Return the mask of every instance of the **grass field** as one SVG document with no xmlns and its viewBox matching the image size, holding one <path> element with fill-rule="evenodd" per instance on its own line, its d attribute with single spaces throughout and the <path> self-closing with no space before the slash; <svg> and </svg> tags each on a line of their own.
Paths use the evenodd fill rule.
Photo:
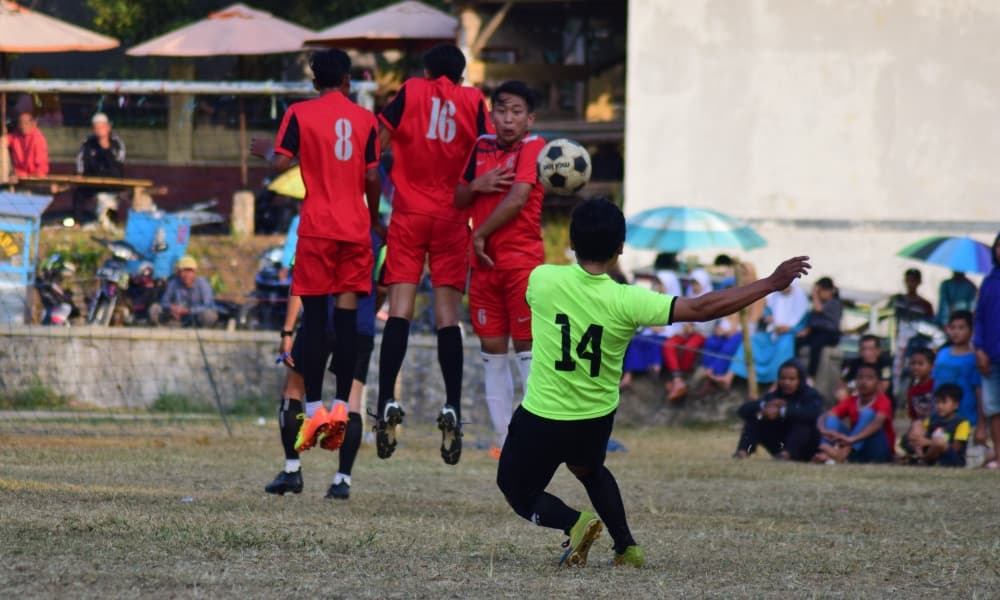
<svg viewBox="0 0 1000 600">
<path fill-rule="evenodd" d="M 408 429 L 394 458 L 379 462 L 371 446 L 363 446 L 349 502 L 322 499 L 336 464 L 334 455 L 317 449 L 303 456 L 307 488 L 300 496 L 268 497 L 261 490 L 282 464 L 274 423 L 238 422 L 230 440 L 218 421 L 0 419 L 0 588 L 4 597 L 386 597 L 390 598 L 595 597 L 998 597 L 1000 587 L 1000 477 L 978 470 L 919 470 L 914 468 L 788 465 L 758 457 L 745 463 L 729 459 L 736 433 L 728 428 L 619 430 L 615 435 L 630 451 L 609 455 L 609 465 L 621 482 L 634 534 L 645 548 L 650 564 L 643 570 L 609 568 L 611 539 L 604 535 L 593 548 L 586 568 L 557 569 L 561 533 L 534 527 L 511 512 L 495 487 L 495 462 L 482 450 L 467 451 L 458 468 L 444 466 L 436 452 L 437 439 L 430 427 Z M 586 495 L 567 472 L 560 472 L 552 486 L 572 504 L 582 507 Z"/>
</svg>

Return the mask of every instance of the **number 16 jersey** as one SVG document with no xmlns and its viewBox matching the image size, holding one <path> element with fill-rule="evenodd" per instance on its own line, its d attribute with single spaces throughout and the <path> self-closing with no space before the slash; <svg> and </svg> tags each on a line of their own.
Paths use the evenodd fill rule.
<svg viewBox="0 0 1000 600">
<path fill-rule="evenodd" d="M 541 265 L 530 274 L 526 297 L 532 316 L 533 357 L 523 408 L 537 416 L 560 421 L 592 419 L 607 415 L 617 408 L 619 401 L 619 387 L 624 353 L 638 326 L 663 326 L 672 322 L 675 298 L 639 287 L 619 284 L 606 275 L 592 275 L 575 263 L 567 266 Z"/>
<path fill-rule="evenodd" d="M 393 164 L 391 176 L 396 189 L 393 201 L 393 213 L 416 213 L 459 223 L 468 221 L 465 212 L 454 208 L 454 193 L 469 153 L 478 136 L 492 131 L 482 93 L 476 88 L 459 85 L 442 76 L 434 80 L 415 78 L 408 80 L 379 116 L 380 122 L 392 132 Z"/>
</svg>

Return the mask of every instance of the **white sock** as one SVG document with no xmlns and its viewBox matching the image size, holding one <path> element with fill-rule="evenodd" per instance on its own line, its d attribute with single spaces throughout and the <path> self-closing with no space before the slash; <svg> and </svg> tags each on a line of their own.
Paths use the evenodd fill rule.
<svg viewBox="0 0 1000 600">
<path fill-rule="evenodd" d="M 306 418 L 311 418 L 315 413 L 322 405 L 322 401 L 307 401 L 305 404 L 305 410 Z"/>
<path fill-rule="evenodd" d="M 528 378 L 531 370 L 532 355 L 532 351 L 527 351 L 519 352 L 516 354 L 517 360 L 517 366 L 521 377 L 523 389 L 526 395 Z"/>
<path fill-rule="evenodd" d="M 513 410 L 513 399 L 514 393 L 512 376 L 509 366 L 508 356 L 504 354 L 489 354 L 481 353 L 484 363 L 486 400 L 493 425 L 500 447 L 502 447 L 506 437 Z"/>
<path fill-rule="evenodd" d="M 341 483 L 341 482 L 345 482 L 349 487 L 351 484 L 351 476 L 343 474 L 338 472 L 334 476 L 332 481 L 333 485 L 337 485 Z"/>
<path fill-rule="evenodd" d="M 293 473 L 299 471 L 301 468 L 301 463 L 300 459 L 286 459 L 284 471 L 288 473 Z"/>
<path fill-rule="evenodd" d="M 344 400 L 334 399 L 331 406 L 331 413 L 333 409 L 338 403 L 346 405 L 345 406 L 346 409 L 347 407 L 349 411 L 348 403 Z"/>
</svg>

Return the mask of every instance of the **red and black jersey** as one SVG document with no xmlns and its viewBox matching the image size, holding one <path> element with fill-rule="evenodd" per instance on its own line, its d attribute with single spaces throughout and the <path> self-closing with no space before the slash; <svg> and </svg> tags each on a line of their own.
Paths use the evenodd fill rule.
<svg viewBox="0 0 1000 600">
<path fill-rule="evenodd" d="M 434 80 L 410 78 L 401 88 L 393 100 L 380 114 L 380 122 L 392 131 L 393 163 L 392 179 L 396 187 L 393 204 L 394 214 L 419 213 L 457 222 L 465 222 L 465 215 L 454 207 L 454 192 L 470 149 L 479 135 L 492 132 L 483 95 L 477 88 L 460 86 L 443 76 Z"/>
<path fill-rule="evenodd" d="M 527 201 L 516 216 L 491 234 L 486 241 L 486 253 L 494 260 L 496 269 L 530 269 L 544 263 L 544 249 L 541 231 L 541 213 L 544 189 L 538 178 L 537 160 L 546 142 L 537 135 L 527 134 L 521 141 L 506 149 L 499 146 L 495 135 L 489 134 L 478 138 L 468 159 L 462 177 L 466 183 L 470 183 L 477 177 L 490 170 L 501 166 L 514 172 L 514 183 L 527 183 L 533 186 Z M 509 188 L 501 192 L 476 195 L 469 212 L 474 230 L 486 220 L 509 192 Z M 473 260 L 473 268 L 481 268 L 479 261 Z"/>
<path fill-rule="evenodd" d="M 370 244 L 370 217 L 365 198 L 365 177 L 367 168 L 376 168 L 380 154 L 376 119 L 373 113 L 355 104 L 339 92 L 329 92 L 319 98 L 292 104 L 285 113 L 277 137 L 275 152 L 299 159 L 306 192 L 301 212 L 298 232 L 300 237 L 317 237 L 363 244 Z"/>
</svg>

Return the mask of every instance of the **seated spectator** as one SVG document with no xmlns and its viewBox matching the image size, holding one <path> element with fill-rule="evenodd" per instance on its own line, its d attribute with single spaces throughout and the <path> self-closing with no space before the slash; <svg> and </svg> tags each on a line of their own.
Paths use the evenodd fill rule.
<svg viewBox="0 0 1000 600">
<path fill-rule="evenodd" d="M 936 390 L 945 384 L 956 384 L 962 389 L 961 402 L 958 411 L 975 429 L 976 441 L 985 441 L 986 437 L 985 424 L 981 424 L 979 417 L 981 406 L 980 398 L 982 382 L 981 374 L 977 369 L 975 350 L 972 345 L 973 329 L 973 315 L 967 311 L 956 311 L 951 315 L 946 330 L 950 343 L 938 352 L 932 372 Z"/>
<path fill-rule="evenodd" d="M 153 304 L 149 309 L 150 318 L 154 325 L 159 324 L 202 327 L 209 327 L 215 324 L 218 318 L 211 286 L 205 278 L 197 276 L 197 263 L 193 257 L 185 256 L 177 261 L 177 275 L 169 280 L 165 291 L 158 304 Z"/>
<path fill-rule="evenodd" d="M 19 177 L 32 176 L 46 176 L 49 171 L 49 159 L 46 139 L 39 128 L 32 113 L 25 110 L 18 115 L 16 129 L 8 138 L 7 145 L 10 152 L 11 161 L 15 176 Z"/>
<path fill-rule="evenodd" d="M 949 279 L 942 281 L 939 288 L 939 299 L 937 321 L 942 327 L 946 326 L 952 313 L 961 310 L 972 312 L 976 304 L 977 288 L 975 284 L 967 278 L 964 273 L 955 271 Z"/>
<path fill-rule="evenodd" d="M 891 398 L 892 382 L 892 360 L 882 353 L 880 340 L 877 335 L 867 334 L 861 337 L 859 344 L 859 356 L 845 361 L 841 375 L 841 381 L 835 394 L 838 401 L 842 400 L 855 393 L 855 380 L 859 366 L 864 365 L 874 366 L 878 374 L 878 392 Z"/>
<path fill-rule="evenodd" d="M 897 327 L 896 347 L 893 371 L 895 387 L 898 389 L 907 356 L 907 347 L 911 339 L 918 334 L 917 324 L 922 321 L 929 321 L 934 319 L 934 308 L 928 300 L 919 295 L 917 291 L 922 281 L 921 271 L 915 268 L 906 269 L 904 276 L 905 294 L 895 294 L 890 299 L 890 305 L 893 309 Z"/>
<path fill-rule="evenodd" d="M 623 389 L 629 387 L 632 382 L 634 372 L 648 372 L 659 373 L 662 366 L 662 347 L 667 338 L 680 326 L 672 325 L 665 327 L 647 327 L 637 332 L 628 345 L 623 361 L 623 375 L 619 385 Z M 668 286 L 679 296 L 680 286 L 679 280 L 673 272 L 657 274 L 656 279 L 650 288 L 654 291 L 664 293 Z"/>
<path fill-rule="evenodd" d="M 76 174 L 95 177 L 118 178 L 124 177 L 124 166 L 126 155 L 125 143 L 113 132 L 111 123 L 105 113 L 96 113 L 92 119 L 92 133 L 82 143 L 76 158 Z M 75 191 L 73 199 L 73 217 L 79 223 L 82 217 L 82 203 L 97 196 L 95 212 L 102 221 L 107 218 L 107 211 L 118 209 L 117 190 L 107 190 L 99 187 L 81 186 Z"/>
<path fill-rule="evenodd" d="M 858 367 L 856 381 L 856 394 L 843 400 L 818 418 L 817 424 L 821 437 L 819 450 L 814 458 L 816 462 L 834 463 L 855 462 L 863 463 L 874 462 L 884 463 L 892 460 L 895 441 L 891 404 L 888 397 L 878 392 L 878 374 L 876 368 L 866 363 Z"/>
<path fill-rule="evenodd" d="M 706 340 L 702 349 L 703 353 L 702 365 L 705 370 L 707 381 L 714 382 L 725 376 L 729 369 L 732 357 L 742 343 L 742 333 L 738 313 L 719 320 L 713 324 L 713 332 Z"/>
<path fill-rule="evenodd" d="M 907 413 L 912 422 L 921 421 L 930 417 L 934 407 L 933 392 L 935 388 L 935 383 L 932 374 L 935 362 L 935 352 L 929 348 L 918 348 L 912 354 L 909 361 L 909 369 L 911 377 L 910 387 L 907 391 Z"/>
<path fill-rule="evenodd" d="M 674 402 L 686 395 L 688 388 L 683 376 L 693 370 L 698 360 L 698 351 L 704 345 L 707 336 L 712 334 L 713 323 L 683 323 L 681 332 L 669 338 L 662 346 L 663 365 L 671 372 L 671 380 L 667 383 L 668 401 Z M 707 271 L 703 269 L 696 269 L 691 274 L 691 281 L 687 297 L 697 297 L 712 291 L 711 279 Z"/>
<path fill-rule="evenodd" d="M 960 387 L 954 384 L 943 384 L 934 393 L 935 409 L 933 414 L 921 421 L 915 422 L 907 434 L 907 460 L 908 464 L 935 465 L 953 467 L 962 467 L 966 465 L 966 449 L 970 435 L 970 424 L 958 411 L 963 391 Z"/>
<path fill-rule="evenodd" d="M 736 286 L 735 264 L 734 260 L 727 254 L 718 254 L 713 261 L 712 274 L 716 276 L 715 288 L 716 290 L 732 288 Z"/>
<path fill-rule="evenodd" d="M 780 367 L 776 389 L 765 395 L 761 400 L 747 401 L 737 411 L 744 423 L 735 457 L 746 458 L 753 454 L 758 445 L 763 445 L 774 458 L 787 460 L 808 461 L 815 455 L 819 438 L 816 421 L 823 408 L 823 401 L 818 392 L 806 383 L 805 373 L 800 364 L 794 359 L 786 362 Z"/>
<path fill-rule="evenodd" d="M 794 356 L 794 340 L 808 309 L 809 301 L 806 294 L 793 282 L 789 287 L 782 291 L 770 294 L 766 299 L 766 308 L 762 322 L 767 328 L 763 330 L 758 329 L 751 338 L 754 367 L 759 383 L 769 384 L 776 382 L 779 366 Z M 724 389 L 730 386 L 734 376 L 739 376 L 746 379 L 748 374 L 743 345 L 740 343 L 731 362 L 729 372 L 717 381 Z"/>
<path fill-rule="evenodd" d="M 833 282 L 829 277 L 823 277 L 818 280 L 812 289 L 811 308 L 807 316 L 806 327 L 799 331 L 796 337 L 796 354 L 801 347 L 809 347 L 809 357 L 807 369 L 810 379 L 814 379 L 817 373 L 823 347 L 835 347 L 840 341 L 840 324 L 842 313 L 842 304 Z"/>
</svg>

